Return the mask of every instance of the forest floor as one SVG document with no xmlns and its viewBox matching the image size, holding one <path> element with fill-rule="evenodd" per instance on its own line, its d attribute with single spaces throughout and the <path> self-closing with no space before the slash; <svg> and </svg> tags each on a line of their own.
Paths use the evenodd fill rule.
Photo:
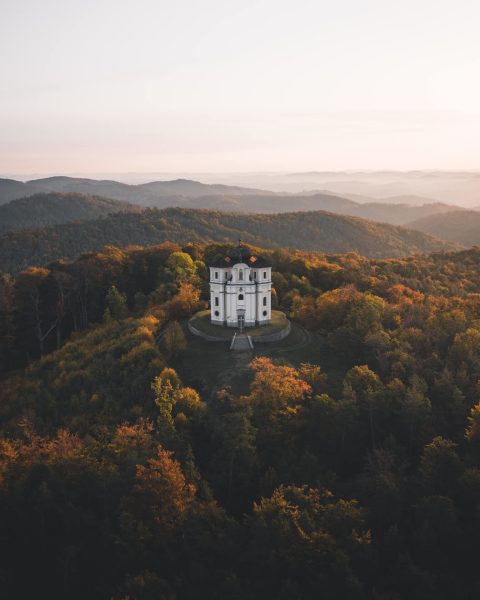
<svg viewBox="0 0 480 600">
<path fill-rule="evenodd" d="M 187 348 L 174 365 L 185 384 L 194 387 L 199 390 L 204 398 L 210 398 L 220 389 L 229 387 L 234 394 L 243 394 L 247 392 L 252 376 L 249 364 L 254 357 L 265 356 L 272 358 L 276 363 L 287 364 L 297 368 L 303 362 L 323 365 L 328 359 L 328 348 L 323 337 L 315 333 L 310 332 L 296 323 L 292 323 L 291 333 L 281 341 L 269 343 L 256 343 L 253 351 L 235 352 L 229 350 L 229 341 L 221 342 L 208 342 L 191 334 L 185 327 L 188 344 Z"/>
</svg>

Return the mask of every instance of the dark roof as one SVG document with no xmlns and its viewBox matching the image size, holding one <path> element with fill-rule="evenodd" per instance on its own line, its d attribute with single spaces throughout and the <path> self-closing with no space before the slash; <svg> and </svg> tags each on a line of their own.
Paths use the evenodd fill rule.
<svg viewBox="0 0 480 600">
<path fill-rule="evenodd" d="M 225 255 L 217 257 L 209 266 L 211 267 L 226 268 L 234 266 L 235 264 L 244 263 L 253 268 L 271 267 L 271 265 L 267 259 L 261 255 L 254 254 L 246 247 L 241 244 L 228 251 Z"/>
</svg>

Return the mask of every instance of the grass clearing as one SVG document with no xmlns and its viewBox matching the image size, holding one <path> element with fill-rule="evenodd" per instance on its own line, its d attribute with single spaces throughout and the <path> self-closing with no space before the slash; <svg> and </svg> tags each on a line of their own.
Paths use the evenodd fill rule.
<svg viewBox="0 0 480 600">
<path fill-rule="evenodd" d="M 198 389 L 206 400 L 218 389 L 229 386 L 234 394 L 242 394 L 247 392 L 252 375 L 248 365 L 255 356 L 268 356 L 278 363 L 289 364 L 297 368 L 303 361 L 323 365 L 327 362 L 329 353 L 324 340 L 320 335 L 308 331 L 293 322 L 291 332 L 286 338 L 278 342 L 266 343 L 257 342 L 252 352 L 235 352 L 229 350 L 229 338 L 222 342 L 209 342 L 190 333 L 185 325 L 185 331 L 188 343 L 186 349 L 173 365 L 185 383 Z"/>
<path fill-rule="evenodd" d="M 210 309 L 196 313 L 189 321 L 195 328 L 208 335 L 226 339 L 231 339 L 235 333 L 240 330 L 235 327 L 225 327 L 217 325 L 213 325 L 210 321 Z M 287 326 L 287 319 L 284 313 L 279 311 L 272 311 L 272 320 L 270 324 L 256 327 L 246 327 L 244 331 L 253 338 L 260 336 L 269 335 L 283 329 Z"/>
</svg>

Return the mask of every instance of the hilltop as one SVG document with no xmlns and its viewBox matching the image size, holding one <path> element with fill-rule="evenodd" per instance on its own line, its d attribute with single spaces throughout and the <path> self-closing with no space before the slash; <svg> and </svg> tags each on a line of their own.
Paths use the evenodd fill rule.
<svg viewBox="0 0 480 600">
<path fill-rule="evenodd" d="M 427 216 L 409 223 L 410 227 L 442 239 L 458 243 L 467 246 L 477 245 L 480 244 L 480 211 L 462 210 L 447 213 Z"/>
<path fill-rule="evenodd" d="M 227 345 L 190 337 L 181 324 L 204 306 L 208 296 L 208 265 L 226 246 L 189 243 L 86 254 L 73 263 L 59 263 L 0 278 L 0 482 L 3 561 L 1 588 L 6 598 L 237 598 L 355 598 L 406 598 L 413 597 L 407 585 L 420 585 L 416 598 L 428 598 L 475 597 L 479 579 L 474 566 L 478 544 L 479 419 L 478 384 L 480 369 L 478 305 L 480 249 L 380 261 L 359 256 L 261 250 L 274 267 L 275 305 L 292 320 L 292 333 L 282 342 L 243 353 L 228 352 Z M 446 561 L 452 566 L 447 586 L 443 577 Z"/>
<path fill-rule="evenodd" d="M 379 200 L 348 194 L 342 195 L 326 191 L 296 193 L 281 193 L 243 187 L 218 184 L 205 184 L 194 180 L 180 179 L 169 181 L 156 181 L 143 184 L 131 185 L 111 180 L 99 180 L 58 176 L 42 179 L 31 180 L 25 183 L 8 180 L 0 180 L 0 205 L 13 199 L 36 195 L 40 192 L 71 193 L 98 196 L 144 207 L 159 208 L 175 207 L 194 208 L 253 213 L 275 213 L 322 210 L 401 225 L 428 215 L 458 210 L 458 206 L 437 202 L 425 197 L 401 196 Z"/>
<path fill-rule="evenodd" d="M 93 219 L 116 212 L 125 211 L 139 211 L 138 207 L 124 202 L 96 196 L 90 196 L 74 193 L 40 193 L 31 196 L 14 200 L 0 206 L 0 234 L 14 230 L 31 228 L 64 223 L 77 220 Z"/>
<path fill-rule="evenodd" d="M 70 177 L 49 177 L 44 179 L 34 179 L 24 183 L 10 179 L 0 179 L 0 205 L 15 199 L 35 195 L 39 193 L 70 193 L 109 198 L 134 205 L 153 208 L 181 207 L 186 208 L 203 208 L 230 212 L 275 213 L 298 211 L 324 210 L 398 225 L 402 225 L 428 215 L 458 210 L 458 206 L 433 201 L 428 198 L 408 196 L 401 196 L 374 201 L 370 198 L 349 194 L 342 195 L 326 191 L 305 192 L 297 194 L 277 193 L 252 188 L 217 184 L 206 184 L 187 179 L 177 179 L 170 181 L 157 181 L 135 185 L 130 185 L 111 180 L 100 180 Z M 63 222 L 45 217 L 39 224 Z"/>
<path fill-rule="evenodd" d="M 245 242 L 270 248 L 290 247 L 296 249 L 341 253 L 346 252 L 357 252 L 369 258 L 388 258 L 451 249 L 453 245 L 436 239 L 421 232 L 353 217 L 339 215 L 322 211 L 275 214 L 271 215 L 230 213 L 174 208 L 160 210 L 146 210 L 139 213 L 117 213 L 96 220 L 50 226 L 34 230 L 11 232 L 0 237 L 0 270 L 16 272 L 30 266 L 41 266 L 60 258 L 72 259 L 85 252 L 100 250 L 105 245 L 124 247 L 132 245 L 150 245 L 168 241 L 180 243 L 209 241 L 230 242 L 241 237 Z"/>
<path fill-rule="evenodd" d="M 409 222 L 425 216 L 459 210 L 459 207 L 443 203 L 435 202 L 416 206 L 406 203 L 393 204 L 384 202 L 374 202 L 362 203 L 337 195 L 322 192 L 308 195 L 287 195 L 283 194 L 269 195 L 246 195 L 236 196 L 230 195 L 202 196 L 194 198 L 171 201 L 169 205 L 176 205 L 187 208 L 201 208 L 228 211 L 237 211 L 251 213 L 279 213 L 297 211 L 315 211 L 320 210 L 364 218 L 396 225 L 403 225 Z"/>
<path fill-rule="evenodd" d="M 144 184 L 132 185 L 110 180 L 100 180 L 59 176 L 30 180 L 24 183 L 10 179 L 0 179 L 0 205 L 11 200 L 33 195 L 42 192 L 79 193 L 89 195 L 106 197 L 121 201 L 125 201 L 144 206 L 154 206 L 162 198 L 169 202 L 178 197 L 196 197 L 206 195 L 239 194 L 255 194 L 272 193 L 250 188 L 215 184 L 211 185 L 192 180 L 180 179 L 169 181 L 157 181 Z"/>
</svg>

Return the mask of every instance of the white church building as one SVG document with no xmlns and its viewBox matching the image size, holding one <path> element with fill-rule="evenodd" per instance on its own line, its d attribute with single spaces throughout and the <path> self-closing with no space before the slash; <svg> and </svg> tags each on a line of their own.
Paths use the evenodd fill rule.
<svg viewBox="0 0 480 600">
<path fill-rule="evenodd" d="M 238 327 L 242 330 L 246 327 L 269 324 L 271 320 L 271 266 L 264 257 L 251 253 L 249 249 L 242 246 L 239 239 L 239 245 L 209 265 L 210 273 L 210 287 L 211 323 L 222 326 Z"/>
</svg>

